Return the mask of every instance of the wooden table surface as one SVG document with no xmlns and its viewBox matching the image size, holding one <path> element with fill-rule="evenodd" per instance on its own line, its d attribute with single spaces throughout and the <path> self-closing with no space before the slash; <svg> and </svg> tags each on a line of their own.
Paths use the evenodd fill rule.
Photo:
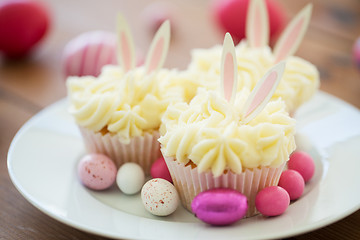
<svg viewBox="0 0 360 240">
<path fill-rule="evenodd" d="M 52 12 L 52 28 L 46 38 L 31 56 L 25 60 L 17 61 L 8 61 L 0 57 L 0 212 L 0 239 L 104 239 L 104 238 L 86 233 L 54 220 L 37 209 L 24 199 L 11 182 L 6 165 L 8 148 L 15 134 L 24 123 L 43 108 L 56 101 L 66 96 L 65 82 L 61 71 L 61 60 L 63 48 L 68 41 L 83 32 L 94 30 L 115 31 L 115 17 L 118 12 L 122 12 L 128 20 L 135 38 L 136 44 L 140 50 L 146 52 L 153 34 L 144 23 L 142 16 L 143 9 L 154 1 L 139 0 L 135 1 L 123 1 L 109 0 L 101 1 L 69 0 L 46 0 Z M 360 109 L 360 69 L 357 69 L 352 59 L 352 48 L 356 38 L 360 36 L 360 0 L 316 0 L 309 29 L 296 55 L 307 59 L 318 67 L 321 74 L 321 89 L 342 99 Z M 210 1 L 200 0 L 173 0 L 171 4 L 175 7 L 174 16 L 176 24 L 169 54 L 166 63 L 166 67 L 176 67 L 182 70 L 186 67 L 190 58 L 189 49 L 200 47 L 204 48 L 222 42 L 223 35 L 214 24 L 209 11 Z M 321 229 L 291 238 L 292 239 L 360 239 L 360 209 L 349 216 L 339 221 Z M 308 1 L 304 0 L 292 1 L 280 1 L 290 17 L 300 10 Z"/>
</svg>

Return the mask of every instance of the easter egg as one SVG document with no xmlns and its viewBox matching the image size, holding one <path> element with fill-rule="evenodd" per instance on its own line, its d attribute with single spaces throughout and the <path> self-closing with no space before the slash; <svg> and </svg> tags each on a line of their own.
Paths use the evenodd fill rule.
<svg viewBox="0 0 360 240">
<path fill-rule="evenodd" d="M 63 75 L 66 77 L 71 76 L 93 76 L 97 77 L 101 72 L 104 65 L 117 65 L 117 38 L 115 33 L 104 31 L 89 31 L 81 34 L 68 42 L 64 48 L 62 60 Z M 144 60 L 143 53 L 136 47 L 135 55 L 137 66 L 143 64 Z"/>
<path fill-rule="evenodd" d="M 149 4 L 142 12 L 141 15 L 143 19 L 144 24 L 151 32 L 155 33 L 159 28 L 164 21 L 169 20 L 170 20 L 171 26 L 171 35 L 173 35 L 175 26 L 176 26 L 175 7 L 177 7 L 170 3 L 172 2 L 157 2 Z"/>
<path fill-rule="evenodd" d="M 271 186 L 263 189 L 256 195 L 255 201 L 255 205 L 258 211 L 265 216 L 277 216 L 283 214 L 286 210 L 290 203 L 290 199 L 289 195 L 286 190 L 281 187 L 277 186 Z"/>
<path fill-rule="evenodd" d="M 0 2 L 0 50 L 6 57 L 13 58 L 18 58 L 26 55 L 41 41 L 48 31 L 50 26 L 50 14 L 48 9 L 42 2 L 33 0 L 4 0 Z"/>
<path fill-rule="evenodd" d="M 356 65 L 360 70 L 360 37 L 356 39 L 353 49 L 353 58 Z"/>
<path fill-rule="evenodd" d="M 205 222 L 212 225 L 219 225 L 219 226 L 231 224 L 243 218 L 246 214 L 248 207 L 247 200 L 246 196 L 235 190 L 223 188 L 216 188 L 218 189 L 213 189 L 202 192 L 195 197 L 192 202 L 191 206 L 194 213 L 196 217 Z"/>
<path fill-rule="evenodd" d="M 105 155 L 101 154 L 88 154 L 83 157 L 80 161 L 78 165 L 78 176 L 83 184 L 87 187 L 94 190 L 103 190 L 108 188 L 115 182 L 117 169 L 113 161 Z"/>
<path fill-rule="evenodd" d="M 297 151 L 290 155 L 290 158 L 288 162 L 288 169 L 291 169 L 296 171 L 299 172 L 304 179 L 305 183 L 309 181 L 313 176 L 315 172 L 315 165 L 313 160 L 311 156 L 305 152 L 301 151 Z"/>
<path fill-rule="evenodd" d="M 129 163 L 124 163 L 119 169 L 117 174 L 116 181 L 119 188 L 123 193 L 130 195 L 137 193 L 141 190 L 142 187 L 145 182 L 145 175 L 143 169 L 137 164 L 136 163 L 128 162 Z"/>
<path fill-rule="evenodd" d="M 303 193 L 305 185 L 304 179 L 303 178 L 297 171 L 289 169 L 283 172 L 280 177 L 278 185 L 279 186 L 283 188 L 288 192 L 290 199 L 291 200 L 295 200 L 299 198 L 300 198 Z"/>
<path fill-rule="evenodd" d="M 152 164 L 150 171 L 152 177 L 155 178 L 162 178 L 172 183 L 172 179 L 169 171 L 165 161 L 163 157 L 162 157 L 158 159 Z"/>
<path fill-rule="evenodd" d="M 66 76 L 84 76 L 88 75 L 93 76 L 97 76 L 100 74 L 101 70 L 104 65 L 112 64 L 116 64 L 116 36 L 114 33 L 102 31 L 92 31 L 90 32 L 86 32 L 76 37 L 67 43 L 64 49 L 64 52 L 62 62 L 64 74 Z"/>
<path fill-rule="evenodd" d="M 179 196 L 175 187 L 169 182 L 161 178 L 152 179 L 145 183 L 141 191 L 141 196 L 142 202 L 146 210 L 154 215 L 159 216 L 165 216 L 169 215 L 174 212 L 177 208 L 179 204 Z"/>
<path fill-rule="evenodd" d="M 246 31 L 246 19 L 249 0 L 215 0 L 212 9 L 213 15 L 217 24 L 225 32 L 229 32 L 233 38 L 235 43 L 246 37 L 245 35 Z M 277 2 L 272 0 L 265 0 L 268 10 L 270 39 L 275 38 L 285 26 L 286 18 L 285 12 Z"/>
</svg>

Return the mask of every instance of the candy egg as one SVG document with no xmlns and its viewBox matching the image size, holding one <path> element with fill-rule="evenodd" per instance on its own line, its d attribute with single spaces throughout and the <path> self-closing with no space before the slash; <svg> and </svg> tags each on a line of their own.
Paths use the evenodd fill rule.
<svg viewBox="0 0 360 240">
<path fill-rule="evenodd" d="M 216 0 L 212 7 L 213 14 L 215 19 L 218 24 L 225 32 L 229 32 L 236 41 L 240 41 L 241 39 L 245 38 L 246 26 L 246 19 L 249 0 Z M 270 38 L 274 38 L 283 28 L 286 21 L 286 17 L 285 13 L 281 7 L 276 1 L 270 0 L 266 0 L 266 3 L 268 11 L 270 32 Z"/>
<path fill-rule="evenodd" d="M 19 0 L 15 1 L 11 0 L 0 1 L 0 52 L 2 52 L 8 57 L 13 58 L 22 57 L 30 52 L 43 38 L 48 31 L 50 26 L 50 14 L 48 9 L 45 5 L 38 1 L 32 0 Z"/>
<path fill-rule="evenodd" d="M 174 32 L 175 20 L 175 8 L 177 7 L 170 3 L 172 2 L 166 1 L 168 2 L 157 2 L 149 4 L 143 11 L 141 14 L 145 25 L 151 30 L 154 34 L 165 20 L 170 20 L 171 24 L 171 34 L 172 36 Z"/>
<path fill-rule="evenodd" d="M 291 200 L 295 200 L 299 198 L 300 198 L 303 193 L 305 185 L 304 179 L 303 178 L 297 171 L 289 169 L 283 172 L 280 177 L 278 185 L 279 186 L 283 188 L 288 192 L 290 199 Z"/>
<path fill-rule="evenodd" d="M 174 212 L 177 208 L 179 204 L 179 197 L 177 192 L 174 186 L 169 182 L 163 179 L 159 178 L 154 178 L 156 179 L 152 179 L 145 183 L 141 191 L 141 196 L 144 207 L 148 211 L 154 215 L 161 216 L 165 216 L 169 215 Z"/>
<path fill-rule="evenodd" d="M 246 196 L 235 190 L 222 188 L 213 189 L 202 192 L 195 197 L 191 204 L 192 210 L 195 214 L 197 218 L 209 224 L 216 225 L 228 225 L 233 223 L 244 217 L 246 213 L 248 207 L 247 200 Z"/>
<path fill-rule="evenodd" d="M 100 154 L 88 154 L 83 157 L 80 161 L 78 165 L 78 175 L 82 183 L 87 187 L 94 190 L 103 190 L 111 186 L 115 181 L 117 169 L 114 163 L 111 159 L 104 155 Z"/>
<path fill-rule="evenodd" d="M 137 193 L 140 191 L 145 181 L 145 175 L 143 169 L 138 164 L 130 162 L 126 163 L 124 163 L 119 169 L 117 174 L 116 181 L 118 186 L 123 193 L 130 195 Z"/>
<path fill-rule="evenodd" d="M 169 171 L 165 161 L 163 157 L 162 157 L 158 159 L 152 164 L 150 172 L 152 177 L 155 178 L 162 178 L 172 183 L 172 179 Z"/>
<path fill-rule="evenodd" d="M 301 151 L 296 151 L 291 155 L 289 160 L 288 163 L 288 169 L 291 169 L 296 171 L 299 172 L 304 179 L 305 183 L 309 181 L 313 176 L 315 171 L 315 165 L 313 160 L 311 156 L 305 152 Z"/>
<path fill-rule="evenodd" d="M 265 216 L 277 216 L 283 214 L 286 210 L 290 203 L 290 199 L 289 195 L 286 190 L 278 186 L 272 186 L 262 189 L 256 196 L 255 201 L 255 205 L 258 211 Z"/>
</svg>

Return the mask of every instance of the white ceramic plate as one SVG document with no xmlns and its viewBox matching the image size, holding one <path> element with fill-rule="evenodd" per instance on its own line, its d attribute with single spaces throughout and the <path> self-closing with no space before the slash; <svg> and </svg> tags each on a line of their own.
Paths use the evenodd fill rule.
<svg viewBox="0 0 360 240">
<path fill-rule="evenodd" d="M 298 121 L 298 136 L 297 140 L 299 147 L 312 155 L 316 164 L 316 173 L 312 180 L 307 184 L 304 195 L 298 200 L 292 203 L 283 215 L 271 218 L 266 218 L 260 215 L 240 221 L 233 225 L 224 227 L 212 227 L 201 222 L 180 206 L 175 213 L 167 217 L 156 217 L 145 211 L 139 196 L 125 196 L 115 187 L 103 192 L 90 191 L 80 184 L 76 175 L 76 165 L 85 152 L 80 135 L 71 117 L 66 110 L 68 104 L 66 100 L 62 100 L 48 107 L 35 116 L 22 127 L 12 142 L 8 156 L 8 170 L 13 183 L 29 202 L 50 216 L 64 223 L 79 229 L 96 234 L 113 238 L 152 239 L 222 239 L 225 235 L 227 239 L 263 239 L 288 237 L 320 228 L 347 216 L 360 208 L 360 191 L 355 190 L 360 182 L 360 157 L 360 111 L 335 97 L 320 92 L 308 103 L 299 110 L 296 117 Z"/>
</svg>

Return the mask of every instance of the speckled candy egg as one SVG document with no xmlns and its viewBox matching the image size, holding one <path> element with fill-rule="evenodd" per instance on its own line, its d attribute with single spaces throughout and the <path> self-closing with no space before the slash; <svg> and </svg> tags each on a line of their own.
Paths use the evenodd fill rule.
<svg viewBox="0 0 360 240">
<path fill-rule="evenodd" d="M 156 179 L 152 179 L 145 183 L 141 191 L 141 196 L 143 204 L 145 207 L 145 209 L 154 215 L 161 216 L 165 216 L 169 215 L 174 212 L 177 208 L 179 204 L 179 197 L 177 192 L 174 186 L 169 182 L 163 179 L 159 178 L 154 178 Z"/>
<path fill-rule="evenodd" d="M 195 197 L 191 204 L 192 210 L 195 214 L 197 218 L 209 224 L 216 225 L 228 225 L 233 223 L 243 218 L 246 214 L 248 207 L 247 199 L 246 196 L 235 190 L 222 188 L 213 189 L 202 192 Z"/>
<path fill-rule="evenodd" d="M 82 183 L 87 187 L 94 190 L 103 190 L 109 188 L 115 181 L 117 169 L 114 163 L 111 159 L 106 156 L 102 154 L 88 154 L 83 157 L 80 161 L 78 165 L 78 175 Z"/>
<path fill-rule="evenodd" d="M 255 201 L 255 205 L 258 211 L 265 216 L 277 216 L 283 214 L 286 210 L 290 203 L 290 199 L 289 195 L 286 190 L 278 186 L 272 186 L 262 189 L 256 196 Z"/>
<path fill-rule="evenodd" d="M 138 164 L 130 162 L 126 163 L 124 163 L 119 169 L 117 174 L 116 181 L 118 186 L 123 193 L 130 195 L 137 193 L 140 191 L 145 181 L 145 175 L 143 169 Z"/>
</svg>

